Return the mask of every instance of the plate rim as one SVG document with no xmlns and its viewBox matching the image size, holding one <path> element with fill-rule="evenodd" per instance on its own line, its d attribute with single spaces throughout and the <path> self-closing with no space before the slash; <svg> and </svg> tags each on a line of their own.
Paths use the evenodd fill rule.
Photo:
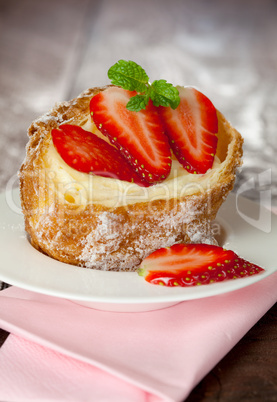
<svg viewBox="0 0 277 402">
<path fill-rule="evenodd" d="M 223 294 L 238 290 L 256 283 L 277 271 L 277 267 L 265 268 L 265 271 L 251 277 L 242 278 L 231 281 L 225 281 L 209 285 L 203 285 L 200 287 L 167 288 L 165 294 L 156 294 L 153 287 L 154 294 L 149 296 L 138 296 L 130 298 L 130 296 L 102 296 L 83 294 L 79 292 L 72 293 L 67 290 L 63 289 L 58 290 L 41 285 L 39 287 L 4 274 L 1 270 L 2 266 L 0 262 L 0 280 L 15 286 L 31 291 L 51 296 L 68 299 L 76 301 L 86 301 L 95 303 L 130 304 L 165 303 L 178 302 L 205 298 Z M 105 271 L 90 270 L 57 261 L 41 253 L 32 247 L 25 236 L 26 244 L 32 249 L 32 253 L 37 253 L 41 259 L 47 259 L 51 265 L 66 266 L 66 270 L 71 270 L 70 275 L 80 274 L 80 269 L 84 269 L 87 272 L 94 272 L 93 277 L 100 272 L 99 277 L 103 276 L 123 275 L 127 278 L 135 277 L 139 281 L 143 281 L 144 286 L 148 287 L 158 286 L 149 284 L 143 278 L 139 278 L 136 272 L 117 272 Z M 218 216 L 215 221 L 221 221 L 223 225 L 225 223 L 230 226 L 230 222 L 224 220 L 224 211 L 228 210 L 229 204 L 234 203 L 236 196 L 243 200 L 251 207 L 257 207 L 257 203 L 230 192 L 225 202 L 219 211 Z M 16 221 L 19 226 L 21 225 L 23 229 L 18 232 L 21 240 L 25 232 L 23 221 L 23 214 L 18 214 Z M 6 190 L 0 194 L 0 206 L 3 207 L 3 203 L 10 194 Z M 15 196 L 19 198 L 19 188 L 12 190 Z M 1 208 L 0 219 L 3 217 L 3 208 Z M 3 229 L 0 227 L 0 236 Z M 277 226 L 277 218 L 276 220 L 276 228 Z"/>
</svg>

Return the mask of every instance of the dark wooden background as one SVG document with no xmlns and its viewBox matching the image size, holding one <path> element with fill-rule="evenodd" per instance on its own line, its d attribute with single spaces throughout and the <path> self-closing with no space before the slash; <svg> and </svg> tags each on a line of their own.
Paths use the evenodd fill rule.
<svg viewBox="0 0 277 402">
<path fill-rule="evenodd" d="M 271 207 L 277 208 L 277 0 L 141 0 L 137 1 L 127 0 L 0 0 L 0 190 L 4 191 L 7 184 L 16 181 L 16 173 L 25 155 L 26 131 L 31 121 L 51 108 L 55 102 L 70 99 L 88 87 L 108 84 L 107 69 L 120 58 L 134 60 L 145 68 L 151 80 L 163 78 L 175 84 L 196 86 L 209 97 L 243 135 L 245 139 L 244 166 L 238 176 L 235 192 L 250 178 L 254 178 L 254 187 L 244 195 L 258 201 L 262 190 L 271 189 Z M 277 401 L 277 362 L 276 329 L 277 309 L 275 305 L 262 319 L 195 389 L 187 400 L 211 402 L 252 401 Z M 271 182 L 266 184 L 259 183 L 259 174 L 267 170 L 271 173 Z M 0 331 L 0 343 L 4 342 L 5 333 Z"/>
</svg>

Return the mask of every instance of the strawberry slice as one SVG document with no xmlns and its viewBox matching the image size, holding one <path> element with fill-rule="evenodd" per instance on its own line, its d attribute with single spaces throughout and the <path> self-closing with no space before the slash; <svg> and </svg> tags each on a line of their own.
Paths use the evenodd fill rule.
<svg viewBox="0 0 277 402">
<path fill-rule="evenodd" d="M 217 146 L 218 121 L 217 116 L 216 109 L 208 98 L 200 92 L 191 87 L 178 87 L 180 99 L 180 105 L 174 110 L 168 107 L 160 107 L 160 112 L 166 133 L 169 138 L 170 145 L 176 157 L 182 166 L 190 173 L 204 174 L 208 169 L 212 167 Z"/>
<path fill-rule="evenodd" d="M 144 276 L 145 280 L 153 284 L 165 285 L 170 287 L 177 286 L 181 287 L 208 284 L 225 280 L 245 277 L 256 274 L 264 270 L 260 267 L 241 258 L 237 254 L 230 250 L 226 250 L 218 246 L 203 244 L 176 244 L 168 248 L 163 248 L 156 251 L 143 260 L 138 271 L 139 275 Z"/>
<path fill-rule="evenodd" d="M 125 107 L 131 97 L 138 93 L 129 91 L 116 87 L 111 87 L 99 93 L 92 98 L 90 104 L 90 109 L 92 118 L 96 126 L 102 134 L 108 137 L 111 143 L 115 145 L 132 166 L 137 173 L 148 182 L 152 184 L 159 182 L 165 179 L 170 172 L 171 166 L 171 153 L 169 144 L 163 128 L 157 108 L 156 108 L 150 100 L 145 110 L 137 112 L 130 111 Z"/>
<path fill-rule="evenodd" d="M 92 173 L 96 175 L 118 179 L 136 183 L 142 186 L 148 186 L 148 183 L 142 180 L 133 170 L 121 155 L 118 150 L 108 143 L 94 134 L 85 130 L 78 126 L 66 124 L 62 124 L 58 129 L 52 129 L 52 139 L 55 147 L 62 158 L 69 166 L 81 172 L 88 173 Z"/>
</svg>

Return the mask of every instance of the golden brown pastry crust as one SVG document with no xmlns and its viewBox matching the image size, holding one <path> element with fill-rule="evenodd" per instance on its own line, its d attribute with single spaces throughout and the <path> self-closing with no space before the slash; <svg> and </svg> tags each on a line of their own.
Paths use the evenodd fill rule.
<svg viewBox="0 0 277 402">
<path fill-rule="evenodd" d="M 143 258 L 158 248 L 170 246 L 179 242 L 213 242 L 211 223 L 223 201 L 234 186 L 236 167 L 241 164 L 243 138 L 226 120 L 222 114 L 218 112 L 219 130 L 217 156 L 225 162 L 216 183 L 209 189 L 198 189 L 195 194 L 167 200 L 162 199 L 151 202 L 141 202 L 113 208 L 91 203 L 82 207 L 65 203 L 61 204 L 44 175 L 43 157 L 51 140 L 51 130 L 66 122 L 74 124 L 81 121 L 89 112 L 89 104 L 91 97 L 107 87 L 89 89 L 71 101 L 58 104 L 48 113 L 41 118 L 33 122 L 28 131 L 30 137 L 25 160 L 20 170 L 20 190 L 26 230 L 34 247 L 52 257 L 66 263 L 97 269 L 120 271 L 135 270 Z"/>
</svg>

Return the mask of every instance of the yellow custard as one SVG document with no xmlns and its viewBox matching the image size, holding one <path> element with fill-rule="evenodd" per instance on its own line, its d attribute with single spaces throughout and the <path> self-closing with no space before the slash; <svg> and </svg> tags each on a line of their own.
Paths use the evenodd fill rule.
<svg viewBox="0 0 277 402">
<path fill-rule="evenodd" d="M 206 174 L 191 174 L 187 172 L 175 158 L 173 158 L 171 171 L 168 177 L 161 183 L 148 187 L 142 187 L 136 184 L 120 180 L 98 176 L 77 171 L 66 164 L 56 150 L 51 140 L 47 151 L 44 156 L 44 161 L 46 169 L 46 174 L 53 184 L 57 193 L 61 200 L 78 205 L 86 205 L 90 203 L 99 204 L 112 208 L 123 206 L 140 202 L 148 202 L 160 199 L 180 198 L 197 192 L 201 192 L 210 188 L 216 183 L 221 170 L 224 168 L 224 163 L 216 155 L 213 166 Z M 80 123 L 83 129 L 94 133 L 107 141 L 107 140 L 95 127 L 88 116 L 84 121 Z"/>
</svg>

